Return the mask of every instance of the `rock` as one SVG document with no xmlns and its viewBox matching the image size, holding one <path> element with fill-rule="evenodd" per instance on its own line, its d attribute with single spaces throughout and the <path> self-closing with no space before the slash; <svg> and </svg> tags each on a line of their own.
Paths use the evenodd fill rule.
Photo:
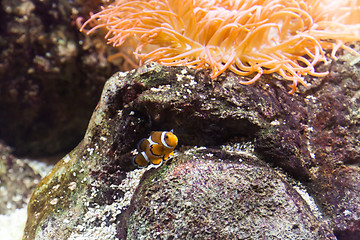
<svg viewBox="0 0 360 240">
<path fill-rule="evenodd" d="M 209 76 L 209 70 L 195 70 L 182 67 L 164 67 L 152 62 L 127 73 L 116 73 L 106 83 L 100 100 L 93 114 L 83 141 L 56 165 L 51 173 L 43 179 L 32 196 L 28 210 L 29 215 L 23 239 L 75 239 L 80 237 L 90 239 L 122 239 L 156 235 L 193 237 L 185 231 L 194 231 L 198 238 L 228 237 L 231 232 L 218 226 L 227 223 L 231 224 L 233 230 L 245 237 L 255 228 L 256 239 L 264 234 L 277 234 L 302 239 L 357 239 L 359 235 L 359 168 L 358 93 L 360 84 L 357 69 L 349 63 L 355 59 L 345 60 L 339 59 L 330 65 L 318 66 L 330 72 L 329 76 L 322 79 L 306 79 L 314 84 L 307 88 L 300 87 L 299 92 L 292 95 L 287 94 L 287 83 L 278 81 L 270 76 L 265 76 L 252 86 L 241 85 L 235 73 L 227 72 L 212 81 Z M 135 170 L 131 163 L 138 140 L 148 136 L 150 131 L 173 129 L 179 140 L 178 156 L 167 164 L 147 172 L 141 181 L 140 176 L 149 169 Z M 298 181 L 310 196 L 302 194 L 302 199 L 314 197 L 314 202 L 301 200 L 292 181 Z M 227 144 L 238 146 L 235 154 L 221 150 Z M 193 146 L 206 146 L 209 150 L 184 153 Z M 212 212 L 201 206 L 201 199 L 208 199 L 207 208 L 219 210 Z M 276 222 L 285 228 L 275 228 L 271 231 L 264 231 L 264 226 L 276 226 Z M 288 177 L 280 177 L 273 171 L 280 167 Z M 204 217 L 196 221 L 191 214 L 202 213 Z M 174 215 L 165 220 L 166 213 L 171 213 L 170 209 L 174 209 Z M 244 228 L 237 227 L 234 219 L 244 224 Z M 200 174 L 186 173 L 186 167 Z M 181 197 L 181 193 L 194 192 L 193 197 L 185 194 Z M 200 193 L 193 190 L 199 188 L 207 188 Z M 221 195 L 225 196 L 222 202 L 216 201 Z M 200 231 L 199 222 L 206 225 Z M 221 209 L 225 202 L 229 208 Z M 219 174 L 223 171 L 229 174 Z M 174 229 L 180 226 L 184 229 Z"/>
<path fill-rule="evenodd" d="M 2 240 L 6 240 L 21 239 L 27 218 L 27 205 L 33 191 L 42 178 L 51 167 L 42 162 L 35 160 L 16 158 L 11 152 L 11 148 L 0 142 L 0 235 Z"/>
<path fill-rule="evenodd" d="M 5 215 L 15 211 L 17 209 L 25 208 L 32 192 L 40 181 L 41 177 L 29 164 L 22 159 L 18 159 L 11 154 L 10 148 L 0 143 L 0 215 Z"/>
<path fill-rule="evenodd" d="M 313 214 L 298 193 L 275 172 L 270 167 L 253 157 L 243 155 L 229 154 L 223 151 L 207 149 L 199 150 L 195 148 L 187 150 L 184 154 L 178 155 L 172 164 L 146 172 L 129 208 L 129 215 L 125 215 L 126 227 L 123 231 L 126 239 L 270 239 L 275 236 L 280 239 L 335 239 L 328 225 L 319 221 Z"/>
<path fill-rule="evenodd" d="M 78 0 L 70 1 L 64 0 L 54 1 L 24 0 L 3 0 L 0 5 L 0 21 L 4 24 L 0 26 L 0 116 L 0 137 L 9 145 L 14 148 L 14 155 L 21 156 L 41 157 L 69 152 L 82 138 L 92 112 L 100 96 L 103 85 L 106 80 L 117 68 L 106 60 L 109 48 L 105 42 L 97 40 L 103 37 L 99 36 L 93 36 L 93 41 L 78 30 L 76 23 L 77 16 L 87 18 L 90 10 L 96 10 L 101 2 Z"/>
</svg>

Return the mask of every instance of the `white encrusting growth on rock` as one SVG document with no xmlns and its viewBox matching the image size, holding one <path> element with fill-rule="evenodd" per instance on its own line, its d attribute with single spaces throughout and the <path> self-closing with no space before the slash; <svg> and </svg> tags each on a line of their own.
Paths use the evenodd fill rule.
<svg viewBox="0 0 360 240">
<path fill-rule="evenodd" d="M 132 171 L 127 173 L 126 177 L 119 186 L 114 184 L 109 187 L 117 191 L 121 191 L 125 194 L 120 198 L 115 197 L 114 202 L 108 205 L 102 205 L 102 206 L 95 204 L 94 206 L 88 207 L 83 219 L 83 222 L 79 224 L 75 227 L 76 231 L 73 232 L 68 240 L 81 240 L 85 239 L 90 240 L 106 239 L 110 240 L 112 239 L 116 240 L 116 226 L 119 224 L 116 220 L 119 214 L 120 214 L 129 206 L 134 193 L 137 187 L 144 172 L 151 168 L 153 166 L 149 166 L 149 167 L 141 169 L 136 169 Z M 92 198 L 96 197 L 99 192 L 98 188 L 96 186 L 100 186 L 102 184 L 99 182 L 94 182 L 92 186 L 95 186 L 92 190 L 91 196 Z M 98 224 L 99 219 L 102 222 L 99 227 Z"/>
</svg>

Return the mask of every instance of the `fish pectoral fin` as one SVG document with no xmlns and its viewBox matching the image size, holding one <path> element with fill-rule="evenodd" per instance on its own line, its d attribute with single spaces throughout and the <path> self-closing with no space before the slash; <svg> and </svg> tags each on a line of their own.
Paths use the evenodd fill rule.
<svg viewBox="0 0 360 240">
<path fill-rule="evenodd" d="M 158 144 L 155 144 L 151 146 L 150 149 L 151 153 L 156 156 L 160 156 L 164 154 L 161 153 L 163 152 L 163 148 L 162 146 Z"/>
<path fill-rule="evenodd" d="M 163 160 L 166 161 L 171 157 L 169 156 L 171 155 L 167 154 L 163 156 Z"/>
<path fill-rule="evenodd" d="M 158 159 L 156 159 L 152 160 L 152 164 L 157 165 L 161 164 L 162 163 L 162 159 L 160 158 Z"/>
<path fill-rule="evenodd" d="M 170 152 L 169 154 L 165 154 L 163 157 L 163 160 L 166 161 L 170 158 L 172 158 L 174 156 L 174 152 Z"/>
</svg>

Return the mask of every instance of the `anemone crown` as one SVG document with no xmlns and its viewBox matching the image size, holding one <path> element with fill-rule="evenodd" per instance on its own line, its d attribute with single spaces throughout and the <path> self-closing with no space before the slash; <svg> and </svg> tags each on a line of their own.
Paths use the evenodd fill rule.
<svg viewBox="0 0 360 240">
<path fill-rule="evenodd" d="M 325 76 L 327 72 L 320 73 L 315 70 L 314 66 L 321 61 L 326 62 L 326 50 L 332 50 L 331 56 L 335 57 L 336 51 L 342 47 L 350 51 L 356 52 L 343 44 L 350 41 L 356 41 L 360 39 L 360 0 L 212 0 L 116 0 L 94 15 L 82 26 L 81 30 L 91 22 L 96 24 L 88 33 L 100 28 L 105 28 L 107 32 L 106 36 L 108 43 L 119 47 L 129 38 L 136 39 L 137 44 L 134 48 L 134 53 L 140 58 L 140 62 L 156 61 L 164 65 L 182 65 L 198 68 L 208 67 L 212 69 L 212 79 L 228 69 L 241 76 L 255 76 L 250 80 L 242 80 L 241 84 L 251 84 L 258 80 L 262 74 L 278 73 L 284 79 L 292 82 L 290 94 L 295 91 L 298 83 L 307 86 L 304 76 L 308 74 L 317 77 Z M 148 48 L 153 45 L 157 47 Z"/>
</svg>

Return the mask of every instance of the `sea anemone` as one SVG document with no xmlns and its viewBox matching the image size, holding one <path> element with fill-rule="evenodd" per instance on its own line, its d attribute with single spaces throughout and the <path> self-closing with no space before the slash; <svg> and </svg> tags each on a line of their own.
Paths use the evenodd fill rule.
<svg viewBox="0 0 360 240">
<path fill-rule="evenodd" d="M 183 65 L 196 68 L 211 67 L 213 79 L 228 69 L 241 76 L 252 76 L 252 78 L 242 78 L 241 84 L 252 84 L 263 74 L 277 73 L 284 79 L 292 82 L 290 94 L 295 91 L 298 83 L 307 86 L 304 76 L 308 74 L 316 77 L 325 76 L 327 72 L 316 72 L 314 67 L 317 63 L 327 61 L 326 50 L 330 51 L 333 58 L 340 47 L 357 53 L 343 43 L 360 40 L 360 0 L 208 0 L 117 0 L 94 15 L 82 26 L 81 31 L 89 23 L 95 24 L 93 28 L 86 32 L 90 33 L 99 28 L 105 28 L 107 32 L 106 37 L 109 43 L 119 47 L 129 38 L 136 39 L 137 45 L 134 49 L 134 54 L 140 58 L 140 64 L 149 61 L 156 61 L 164 65 Z"/>
</svg>

